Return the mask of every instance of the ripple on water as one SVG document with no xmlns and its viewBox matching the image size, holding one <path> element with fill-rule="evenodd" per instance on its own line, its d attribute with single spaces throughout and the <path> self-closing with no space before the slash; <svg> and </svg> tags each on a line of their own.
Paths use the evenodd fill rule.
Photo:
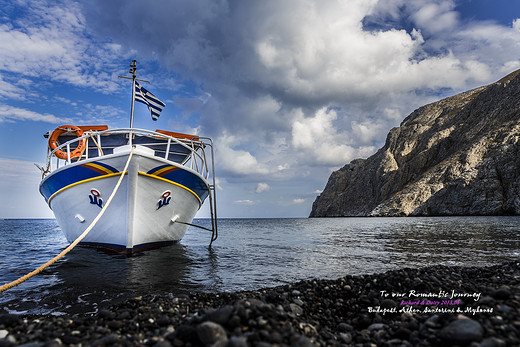
<svg viewBox="0 0 520 347">
<path fill-rule="evenodd" d="M 94 249 L 76 248 L 57 263 L 36 277 L 2 294 L 0 303 L 4 309 L 13 314 L 95 312 L 102 307 L 126 298 L 151 293 L 180 293 L 250 290 L 314 278 L 337 278 L 345 275 L 380 272 L 401 267 L 418 267 L 438 264 L 449 265 L 484 265 L 513 260 L 520 255 L 519 217 L 410 217 L 404 218 L 242 219 L 221 219 L 219 223 L 219 238 L 208 251 L 210 235 L 192 228 L 181 242 L 172 246 L 141 253 L 133 257 L 113 255 Z M 4 283 L 14 280 L 39 266 L 63 250 L 68 244 L 53 220 L 1 220 L 0 225 L 0 244 L 4 245 L 0 258 L 0 281 Z M 200 219 L 200 223 L 209 227 L 209 220 Z"/>
</svg>

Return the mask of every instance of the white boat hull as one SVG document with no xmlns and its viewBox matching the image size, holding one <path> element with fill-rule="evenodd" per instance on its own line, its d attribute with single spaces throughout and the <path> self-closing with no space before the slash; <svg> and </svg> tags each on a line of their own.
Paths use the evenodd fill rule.
<svg viewBox="0 0 520 347">
<path fill-rule="evenodd" d="M 207 182 L 196 172 L 180 165 L 154 156 L 148 148 L 137 146 L 127 171 L 118 190 L 104 214 L 79 245 L 105 248 L 127 254 L 176 242 L 182 239 L 190 223 L 206 197 L 209 189 Z M 120 177 L 130 151 L 130 146 L 125 146 L 112 154 L 68 165 L 52 173 L 43 180 L 40 186 L 40 190 L 46 199 L 68 241 L 72 242 L 81 235 L 102 210 Z M 177 176 L 181 182 L 175 182 Z M 84 175 L 95 175 L 90 178 Z"/>
</svg>

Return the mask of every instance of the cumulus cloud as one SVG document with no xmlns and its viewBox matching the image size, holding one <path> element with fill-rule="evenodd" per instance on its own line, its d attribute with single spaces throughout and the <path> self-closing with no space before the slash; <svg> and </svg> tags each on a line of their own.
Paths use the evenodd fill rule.
<svg viewBox="0 0 520 347">
<path fill-rule="evenodd" d="M 200 117 L 200 132 L 225 139 L 231 133 L 240 143 L 224 142 L 221 154 L 233 156 L 238 159 L 226 163 L 225 170 L 235 174 L 272 174 L 272 167 L 287 165 L 340 165 L 356 156 L 365 156 L 382 144 L 387 131 L 415 108 L 438 98 L 433 90 L 456 91 L 486 83 L 517 64 L 520 48 L 510 49 L 514 40 L 518 40 L 519 30 L 477 23 L 462 24 L 453 0 L 385 1 L 370 0 L 344 1 L 241 1 L 237 2 L 205 0 L 194 3 L 179 1 L 164 1 L 157 5 L 161 10 L 138 1 L 115 0 L 108 3 L 98 0 L 85 8 L 90 26 L 99 30 L 101 35 L 110 35 L 116 42 L 158 59 L 167 67 L 203 86 L 195 111 Z M 494 52 L 509 50 L 510 59 L 497 59 L 497 53 L 490 52 L 489 59 L 480 55 L 487 50 L 483 43 L 490 40 L 495 43 Z"/>
<path fill-rule="evenodd" d="M 235 175 L 261 175 L 269 173 L 269 168 L 265 165 L 258 162 L 256 158 L 248 151 L 241 149 L 236 149 L 240 147 L 241 143 L 236 136 L 224 134 L 216 140 L 219 144 L 216 150 L 216 154 L 219 159 L 221 168 L 227 174 L 232 176 Z"/>
<path fill-rule="evenodd" d="M 5 99 L 9 99 L 24 100 L 26 97 L 27 92 L 23 86 L 23 81 L 17 85 L 8 81 L 4 80 L 3 76 L 0 75 L 0 97 Z M 18 85 L 22 84 L 22 86 Z"/>
<path fill-rule="evenodd" d="M 413 13 L 412 18 L 418 26 L 431 33 L 436 33 L 442 31 L 449 31 L 456 27 L 458 20 L 458 13 L 454 11 L 455 5 L 454 1 L 448 1 L 427 2 L 426 4 L 421 4 L 421 2 L 415 2 L 415 4 L 421 6 Z"/>
<path fill-rule="evenodd" d="M 26 109 L 14 107 L 6 105 L 0 105 L 0 123 L 4 122 L 25 121 L 40 121 L 50 123 L 67 123 L 71 118 L 61 118 L 51 114 L 43 114 L 31 111 Z"/>
<path fill-rule="evenodd" d="M 59 81 L 81 86 L 96 86 L 105 88 L 107 92 L 115 90 L 117 85 L 113 82 L 111 76 L 96 68 L 96 64 L 102 64 L 106 67 L 113 66 L 113 57 L 121 52 L 118 45 L 111 43 L 93 42 L 86 26 L 84 17 L 78 3 L 66 0 L 59 0 L 50 4 L 45 1 L 36 1 L 25 7 L 25 2 L 15 3 L 7 8 L 13 11 L 24 11 L 25 17 L 11 24 L 0 24 L 0 70 L 32 78 L 44 76 L 50 80 Z"/>
<path fill-rule="evenodd" d="M 334 126 L 333 122 L 337 119 L 337 112 L 333 109 L 322 109 L 318 110 L 314 117 L 303 117 L 293 122 L 292 131 L 292 144 L 295 149 L 303 152 L 303 155 L 318 164 L 336 166 L 344 164 L 358 156 L 363 156 L 374 152 L 374 147 L 371 146 L 367 147 L 362 146 L 355 148 L 346 144 L 351 142 L 347 133 L 339 133 Z M 367 134 L 369 130 L 365 128 Z"/>
<path fill-rule="evenodd" d="M 175 104 L 180 115 L 168 121 L 171 127 L 213 138 L 216 144 L 217 170 L 224 192 L 230 182 L 248 183 L 242 191 L 257 195 L 227 200 L 245 206 L 269 195 L 272 199 L 279 187 L 298 183 L 312 185 L 307 191 L 321 188 L 332 170 L 355 158 L 368 156 L 384 143 L 387 132 L 417 107 L 451 94 L 491 82 L 520 67 L 520 26 L 518 18 L 505 27 L 490 21 L 462 20 L 457 10 L 457 0 L 352 0 L 348 1 L 290 0 L 237 1 L 221 0 L 182 1 L 94 0 L 84 3 L 68 0 L 30 2 L 18 1 L 4 11 L 23 6 L 24 15 L 11 23 L 0 24 L 0 98 L 20 101 L 29 97 L 27 91 L 40 78 L 80 87 L 97 87 L 99 91 L 112 92 L 117 89 L 117 75 L 104 71 L 119 71 L 130 56 L 154 66 L 145 74 L 171 92 L 165 99 Z M 48 104 L 61 102 L 71 106 L 74 117 L 105 121 L 99 114 L 103 113 L 117 120 L 121 113 L 116 106 L 95 106 L 89 102 L 48 97 Z M 49 113 L 29 111 L 18 105 L 0 107 L 0 122 L 23 120 L 59 122 L 65 120 Z M 293 194 L 284 201 L 307 203 L 312 199 L 298 200 L 301 195 Z M 164 68 L 170 72 L 164 79 L 154 72 L 164 72 Z"/>
<path fill-rule="evenodd" d="M 259 182 L 255 191 L 256 193 L 260 193 L 265 192 L 270 190 L 270 188 L 269 184 L 262 182 Z"/>
<path fill-rule="evenodd" d="M 240 205 L 253 205 L 254 203 L 254 201 L 246 199 L 244 200 L 237 200 L 233 202 Z"/>
<path fill-rule="evenodd" d="M 513 24 L 512 25 L 513 29 L 518 30 L 516 31 L 520 31 L 520 18 L 517 18 L 513 20 Z"/>
</svg>

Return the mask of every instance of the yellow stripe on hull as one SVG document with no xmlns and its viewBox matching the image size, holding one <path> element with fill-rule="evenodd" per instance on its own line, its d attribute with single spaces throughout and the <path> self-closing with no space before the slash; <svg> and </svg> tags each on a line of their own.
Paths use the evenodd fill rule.
<svg viewBox="0 0 520 347">
<path fill-rule="evenodd" d="M 119 173 L 113 173 L 105 175 L 87 179 L 79 181 L 64 187 L 60 189 L 54 193 L 50 196 L 47 202 L 50 207 L 51 200 L 58 194 L 64 191 L 65 190 L 73 187 L 80 184 L 97 180 L 111 177 L 121 175 L 120 171 Z M 123 174 L 128 174 L 128 170 Z"/>
<path fill-rule="evenodd" d="M 87 164 L 83 164 L 83 166 L 92 167 L 102 171 L 106 173 L 107 174 L 114 174 L 114 172 L 113 171 L 102 166 L 94 163 L 85 163 Z"/>
<path fill-rule="evenodd" d="M 168 166 L 166 167 L 161 169 L 155 172 L 154 171 L 152 175 L 158 176 L 162 173 L 169 170 L 172 170 L 172 168 L 177 169 L 178 169 L 177 167 L 173 166 Z"/>
</svg>

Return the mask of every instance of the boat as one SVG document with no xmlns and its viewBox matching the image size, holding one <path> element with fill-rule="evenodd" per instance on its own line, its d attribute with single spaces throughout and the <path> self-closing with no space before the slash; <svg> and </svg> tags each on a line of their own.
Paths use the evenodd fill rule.
<svg viewBox="0 0 520 347">
<path fill-rule="evenodd" d="M 131 77 L 118 76 L 132 80 L 132 103 L 129 128 L 110 128 L 106 125 L 62 125 L 44 135 L 48 140 L 46 167 L 39 167 L 42 171 L 42 180 L 39 186 L 40 192 L 55 216 L 58 224 L 69 242 L 76 240 L 91 223 L 96 223 L 78 244 L 81 246 L 96 247 L 130 255 L 137 252 L 167 245 L 180 241 L 191 225 L 211 232 L 210 245 L 218 237 L 217 224 L 213 143 L 210 138 L 164 130 L 146 130 L 133 127 L 134 101 L 147 101 L 152 117 L 159 115 L 164 103 L 158 112 L 152 103 L 160 101 L 138 84 L 136 76 L 137 67 L 135 59 L 130 65 Z M 211 227 L 193 224 L 193 217 L 208 199 L 211 219 Z M 113 198 L 108 199 L 114 190 Z M 102 209 L 104 214 L 98 218 Z M 110 200 L 110 206 L 104 207 Z"/>
</svg>

